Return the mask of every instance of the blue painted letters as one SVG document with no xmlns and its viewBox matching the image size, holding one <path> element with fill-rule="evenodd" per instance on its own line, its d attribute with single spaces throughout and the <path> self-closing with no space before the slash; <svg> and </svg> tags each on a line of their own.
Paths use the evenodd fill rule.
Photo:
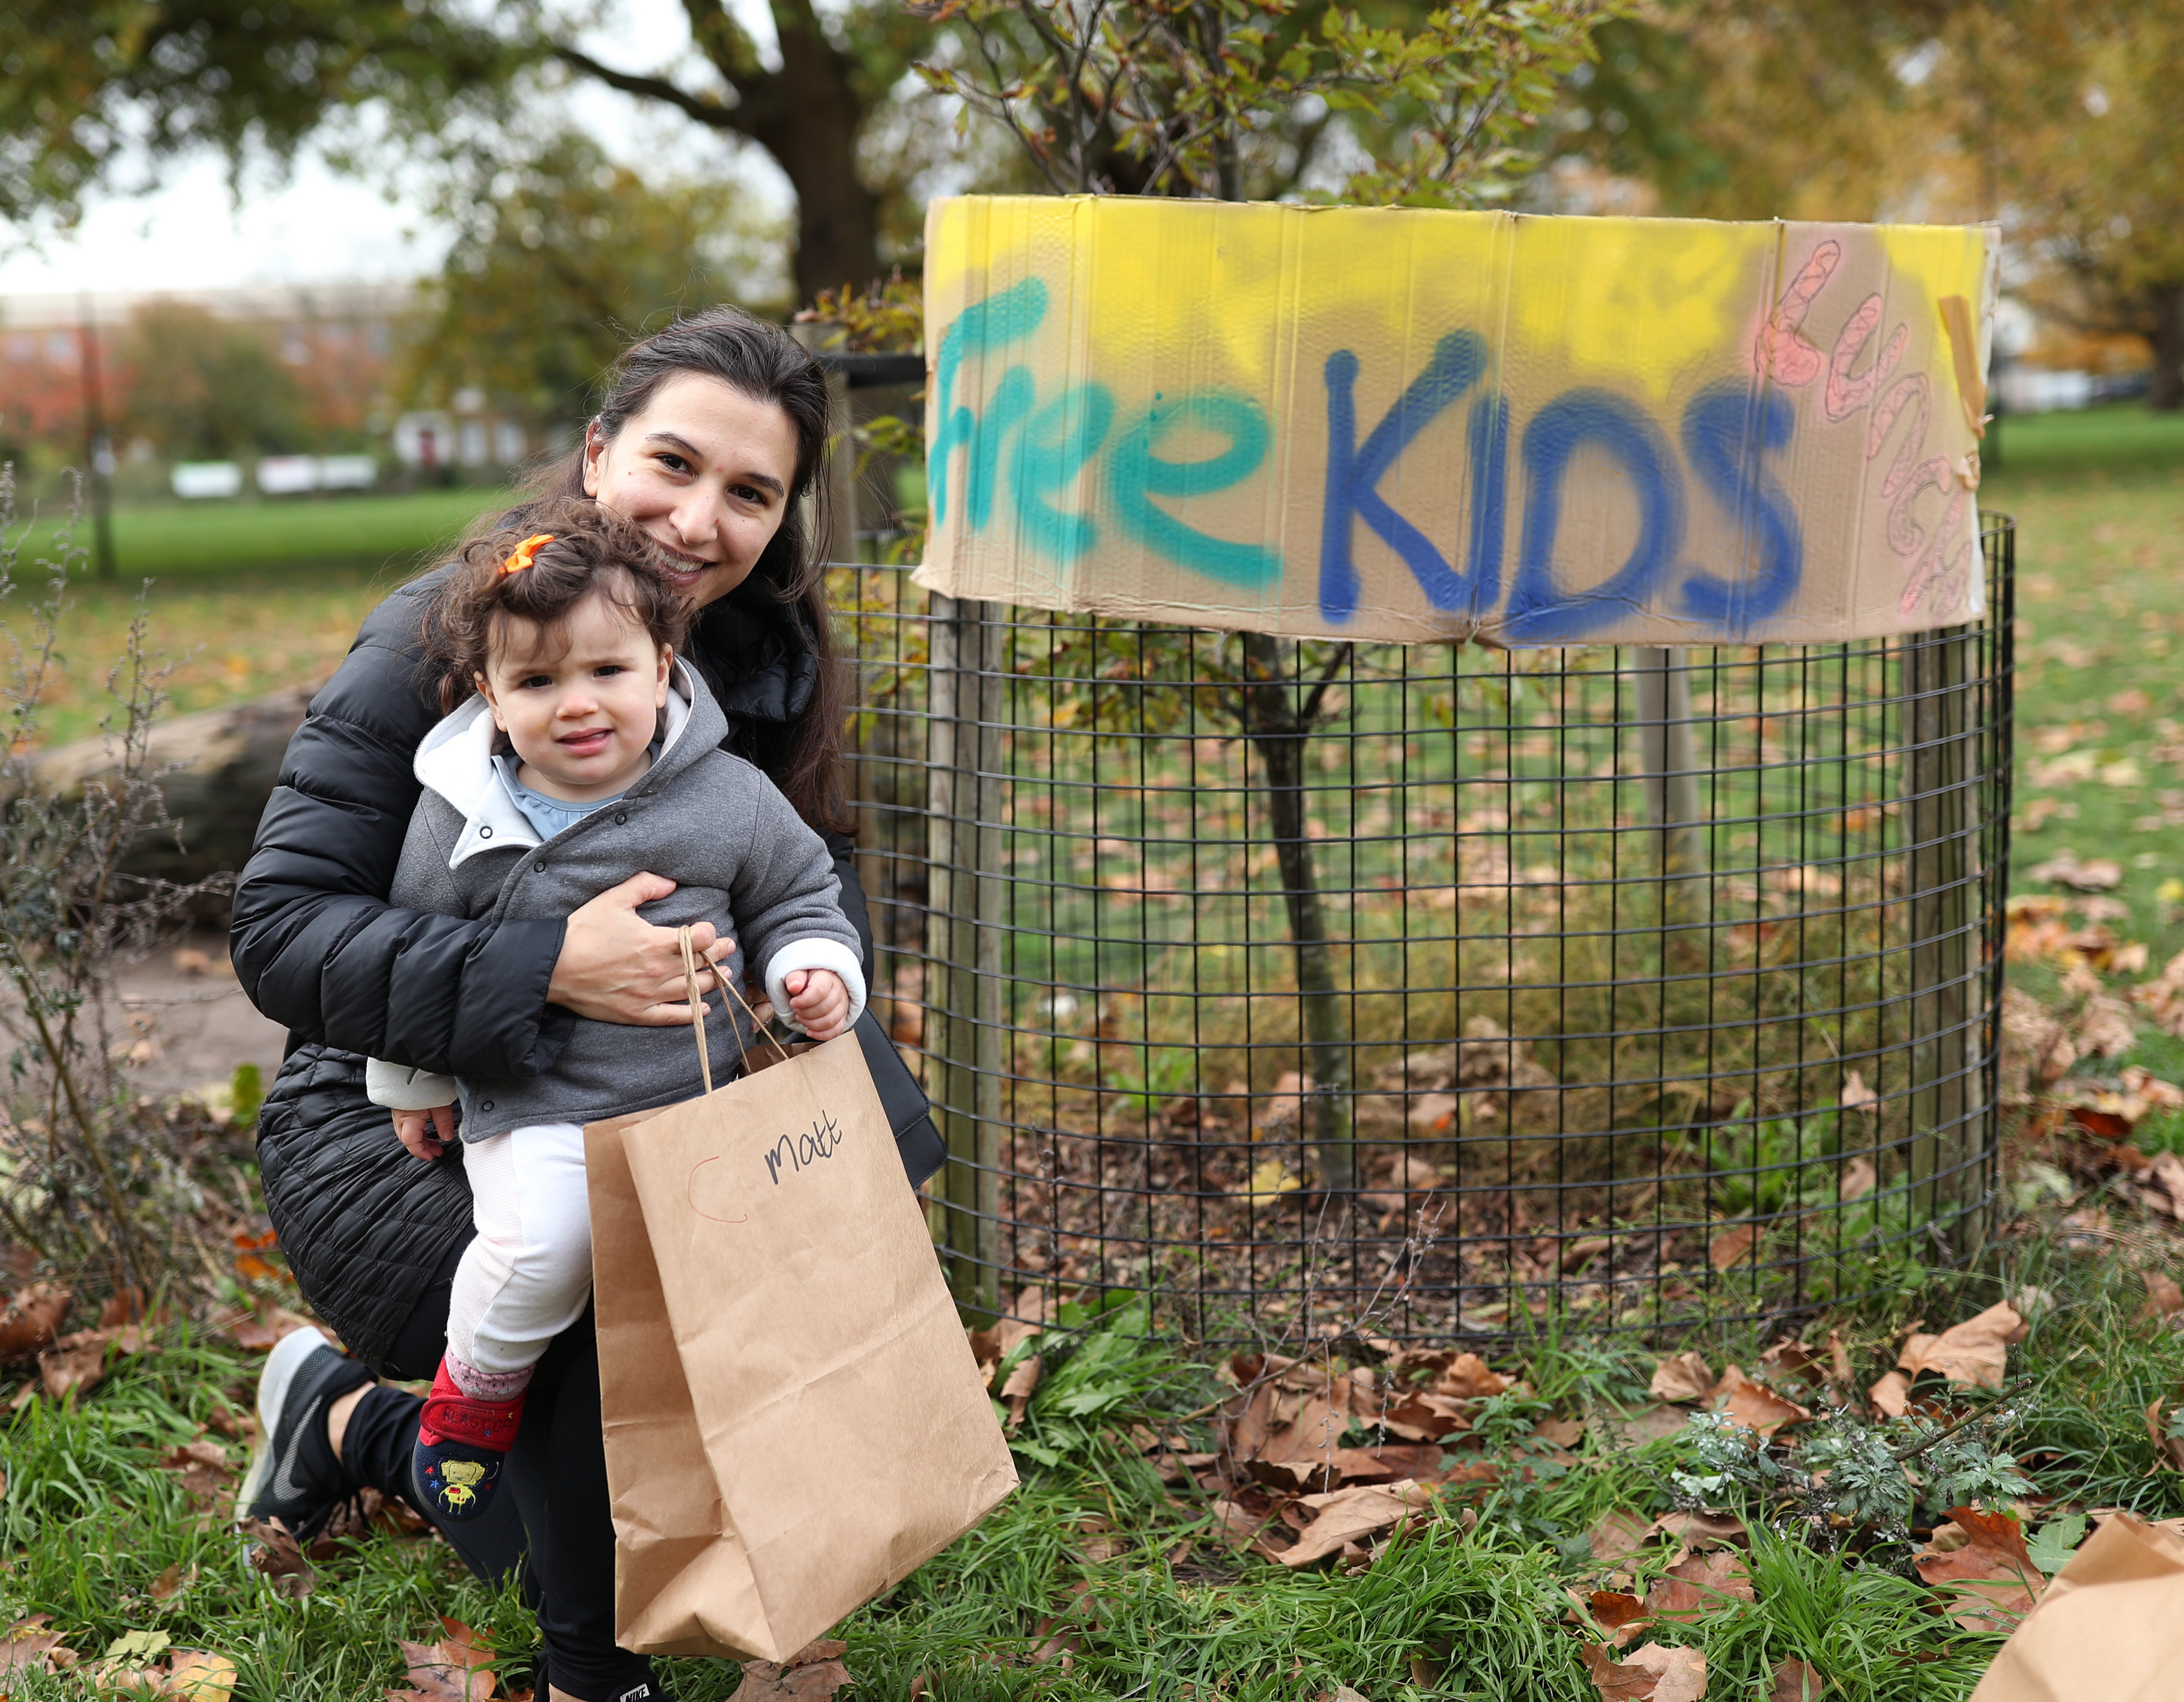
<svg viewBox="0 0 2184 1702">
<path fill-rule="evenodd" d="M 1259 406 L 1247 398 L 1220 392 L 1201 392 L 1165 402 L 1158 398 L 1116 447 L 1110 464 L 1110 492 L 1118 523 L 1131 535 L 1194 571 L 1244 589 L 1259 589 L 1280 580 L 1281 558 L 1273 550 L 1211 537 L 1188 526 L 1153 503 L 1153 498 L 1186 498 L 1228 489 L 1256 472 L 1265 459 L 1270 437 L 1269 424 Z M 1211 459 L 1184 462 L 1167 461 L 1153 453 L 1160 440 L 1170 429 L 1193 423 L 1227 436 L 1230 447 Z"/>
<path fill-rule="evenodd" d="M 1797 518 L 1788 495 L 1763 464 L 1767 453 L 1789 446 L 1795 417 L 1789 398 L 1773 388 L 1758 392 L 1742 384 L 1725 381 L 1702 391 L 1686 409 L 1682 433 L 1685 453 L 1700 482 L 1734 522 L 1737 543 L 1732 565 L 1741 567 L 1757 553 L 1757 567 L 1748 578 L 1728 581 L 1703 571 L 1685 581 L 1681 594 L 1685 610 L 1741 638 L 1752 623 L 1777 615 L 1795 596 L 1802 575 L 1802 544 Z"/>
<path fill-rule="evenodd" d="M 1528 486 L 1518 565 L 1504 629 L 1511 642 L 1549 644 L 1579 642 L 1602 626 L 1646 608 L 1663 572 L 1674 563 L 1685 531 L 1682 481 L 1661 433 L 1634 404 L 1607 391 L 1578 387 L 1543 406 L 1524 431 L 1522 450 Z M 1607 581 L 1588 591 L 1564 592 L 1553 577 L 1553 552 L 1561 516 L 1563 484 L 1574 452 L 1585 443 L 1596 444 L 1620 462 L 1638 497 L 1641 515 L 1639 537 L 1626 562 Z"/>
</svg>

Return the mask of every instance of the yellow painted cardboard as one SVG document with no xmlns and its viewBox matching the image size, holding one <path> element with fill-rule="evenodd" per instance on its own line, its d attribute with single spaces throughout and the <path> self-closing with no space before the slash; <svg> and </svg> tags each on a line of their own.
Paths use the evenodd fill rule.
<svg viewBox="0 0 2184 1702">
<path fill-rule="evenodd" d="M 952 596 L 1224 628 L 1401 641 L 1474 637 L 1495 643 L 1826 642 L 1936 628 L 1983 614 L 1975 496 L 1997 245 L 1990 228 L 1721 223 L 1084 197 L 963 197 L 934 201 L 927 223 L 928 480 L 933 524 L 920 584 Z"/>
</svg>

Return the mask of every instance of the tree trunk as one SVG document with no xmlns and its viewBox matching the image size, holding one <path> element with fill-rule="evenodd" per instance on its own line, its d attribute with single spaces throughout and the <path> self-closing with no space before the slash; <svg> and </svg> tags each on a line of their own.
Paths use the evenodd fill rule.
<svg viewBox="0 0 2184 1702">
<path fill-rule="evenodd" d="M 2157 412 L 2184 410 L 2184 282 L 2159 288 L 2153 292 L 2152 340 L 2154 362 L 2148 405 Z"/>
<path fill-rule="evenodd" d="M 161 792 L 176 832 L 151 836 L 134 848 L 122 868 L 125 874 L 187 885 L 241 868 L 247 859 L 290 738 L 304 720 L 315 685 L 287 687 L 254 699 L 162 720 L 151 734 L 149 755 Z M 32 769 L 36 783 L 66 794 L 114 768 L 113 748 L 103 736 L 93 736 L 39 754 Z M 223 891 L 192 907 L 200 921 L 225 921 L 229 898 Z"/>
<path fill-rule="evenodd" d="M 714 131 L 744 136 L 765 149 L 786 174 L 797 196 L 799 233 L 794 278 L 800 303 L 808 303 L 823 289 L 863 286 L 879 277 L 877 200 L 856 173 L 856 142 L 869 111 L 853 83 L 854 63 L 828 42 L 809 0 L 772 0 L 782 64 L 778 71 L 763 70 L 748 38 L 716 0 L 686 0 L 698 46 L 733 92 L 733 102 L 688 91 L 669 77 L 621 71 L 566 43 L 554 47 L 554 56 L 572 70 L 627 94 L 666 105 Z"/>
<path fill-rule="evenodd" d="M 866 113 L 851 85 L 851 63 L 827 42 L 815 13 L 805 0 L 777 0 L 772 8 L 783 61 L 742 127 L 772 156 L 789 179 L 798 200 L 798 242 L 794 274 L 799 303 L 810 303 L 822 290 L 866 286 L 882 275 L 877 245 L 878 203 L 856 172 L 856 142 Z"/>
<path fill-rule="evenodd" d="M 1243 725 L 1266 770 L 1270 823 L 1290 927 L 1306 1045 L 1312 1084 L 1302 1120 L 1315 1148 L 1321 1185 L 1330 1192 L 1346 1192 L 1356 1186 L 1350 1039 L 1343 1002 L 1336 985 L 1323 907 L 1318 889 L 1305 804 L 1304 759 L 1311 732 L 1311 711 L 1293 701 L 1297 683 L 1284 671 L 1279 642 L 1268 634 L 1242 634 L 1246 683 L 1243 688 Z"/>
</svg>

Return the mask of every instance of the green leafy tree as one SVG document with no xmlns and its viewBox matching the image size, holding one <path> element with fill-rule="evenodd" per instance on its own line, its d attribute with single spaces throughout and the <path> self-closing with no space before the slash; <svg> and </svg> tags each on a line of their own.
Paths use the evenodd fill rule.
<svg viewBox="0 0 2184 1702">
<path fill-rule="evenodd" d="M 130 379 L 123 431 L 148 439 L 171 460 L 226 459 L 256 453 L 292 452 L 314 447 L 303 386 L 259 327 L 222 320 L 199 308 L 174 302 L 153 302 L 138 309 L 121 340 L 120 350 Z"/>
<path fill-rule="evenodd" d="M 914 9 L 956 28 L 950 55 L 917 67 L 930 85 L 1006 129 L 1055 191 L 1269 199 L 1298 192 L 1346 130 L 1365 162 L 1341 176 L 1340 199 L 1371 204 L 1471 206 L 1505 197 L 1538 153 L 1531 139 L 1564 77 L 1589 60 L 1590 31 L 1621 9 L 1609 0 L 1473 0 L 1395 21 L 1295 0 L 1095 0 L 1081 7 L 1038 0 L 935 0 Z"/>
<path fill-rule="evenodd" d="M 2184 86 L 2184 0 L 2059 7 L 2022 0 L 1770 0 L 1757 8 L 1728 0 L 1666 0 L 1641 16 L 1616 20 L 1601 31 L 1598 68 L 1574 80 L 1556 124 L 1557 147 L 1652 186 L 1663 212 L 1712 217 L 1997 219 L 2009 239 L 2011 284 L 2050 314 L 2084 329 L 2140 335 L 2153 350 L 2153 406 L 2184 408 L 2184 154 L 2175 145 L 2176 89 Z"/>
<path fill-rule="evenodd" d="M 1942 36 L 1932 91 L 1969 177 L 1958 198 L 1983 216 L 1999 216 L 2023 258 L 2023 292 L 2047 313 L 2086 330 L 2139 335 L 2153 351 L 2153 408 L 2184 409 L 2184 152 L 2177 146 L 2177 92 L 2184 86 L 2184 0 L 2148 0 L 2057 9 L 2020 3 L 1964 14 Z"/>
<path fill-rule="evenodd" d="M 1652 187 L 1663 214 L 1722 219 L 1874 219 L 1892 195 L 1923 170 L 1927 149 L 1917 121 L 1919 54 L 1947 6 L 1878 0 L 1665 0 L 1663 3 L 1605 24 L 1597 36 L 1598 60 L 1569 81 L 1554 128 L 1556 153 L 1580 155 Z"/>
<path fill-rule="evenodd" d="M 918 67 L 930 85 L 1002 128 L 1056 191 L 1249 199 L 1303 189 L 1336 130 L 1362 159 L 1324 198 L 1456 209 L 1503 200 L 1540 156 L 1535 140 L 1566 77 L 1591 58 L 1593 30 L 1625 10 L 1618 0 L 1462 0 L 1408 25 L 1373 21 L 1359 13 L 1267 0 L 933 0 L 922 14 L 954 29 L 956 51 Z M 1264 774 L 1268 822 L 1287 911 L 1312 1092 L 1307 1114 L 1322 1184 L 1340 1191 L 1355 1186 L 1351 1043 L 1310 837 L 1305 754 L 1351 654 L 1349 645 L 1237 633 L 1209 676 L 1190 646 L 1089 631 L 1049 664 L 1059 679 L 1135 679 L 1156 687 L 1138 707 L 1155 718 L 1212 704 L 1253 746 Z"/>
<path fill-rule="evenodd" d="M 788 286 L 777 264 L 782 232 L 732 186 L 715 184 L 653 186 L 613 163 L 584 137 L 559 136 L 529 163 L 492 175 L 466 207 L 452 205 L 461 231 L 433 291 L 434 301 L 405 362 L 402 389 L 416 401 L 443 403 L 456 389 L 480 387 L 500 407 L 547 426 L 582 417 L 588 391 L 631 335 L 674 314 L 728 298 L 773 309 L 782 306 Z"/>
<path fill-rule="evenodd" d="M 359 167 L 389 146 L 452 164 L 458 175 L 521 117 L 538 93 L 569 77 L 604 85 L 765 151 L 787 175 L 798 197 L 795 273 L 798 297 L 879 277 L 882 226 L 909 237 L 914 220 L 882 198 L 904 191 L 902 125 L 891 125 L 886 150 L 867 150 L 864 134 L 876 110 L 889 103 L 929 31 L 889 0 L 861 0 L 822 15 L 810 0 L 770 0 L 779 53 L 772 61 L 722 0 L 683 0 L 694 44 L 686 60 L 632 74 L 598 61 L 579 45 L 586 15 L 523 0 L 478 8 L 445 0 L 0 0 L 0 219 L 19 225 L 73 222 L 88 194 L 185 153 L 211 147 L 233 163 L 288 158 L 310 139 L 332 143 L 336 159 Z"/>
<path fill-rule="evenodd" d="M 427 133 L 460 101 L 502 86 L 523 58 L 505 38 L 450 9 L 383 0 L 0 0 L 0 220 L 27 229 L 40 221 L 72 224 L 88 193 L 111 184 L 117 172 L 156 171 L 173 157 L 212 147 L 238 164 L 250 149 L 281 159 L 320 132 L 336 133 L 362 103 L 398 95 L 410 126 Z"/>
</svg>

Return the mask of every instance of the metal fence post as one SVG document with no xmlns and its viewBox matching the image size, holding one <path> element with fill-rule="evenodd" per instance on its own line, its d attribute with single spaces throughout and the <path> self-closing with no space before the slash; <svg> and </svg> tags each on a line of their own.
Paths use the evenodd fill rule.
<svg viewBox="0 0 2184 1702">
<path fill-rule="evenodd" d="M 1966 1182 L 1986 1105 L 1974 1035 L 1979 1021 L 1974 884 L 1977 875 L 1973 638 L 1962 626 L 1908 637 L 1903 642 L 1901 674 L 1908 784 L 1908 798 L 1911 1139 L 1908 1152 L 1912 1214 L 1921 1221 L 1949 1205 L 1975 1204 L 1980 1181 Z"/>
<path fill-rule="evenodd" d="M 1003 610 L 990 603 L 933 596 L 929 629 L 928 1048 L 935 1063 L 933 1097 L 951 1157 L 944 1176 L 938 1236 L 959 1305 L 980 1322 L 1000 1312 L 1000 1099 L 1006 1029 L 1000 938 L 1005 890 L 1002 875 L 1003 743 L 1006 631 Z"/>
</svg>

